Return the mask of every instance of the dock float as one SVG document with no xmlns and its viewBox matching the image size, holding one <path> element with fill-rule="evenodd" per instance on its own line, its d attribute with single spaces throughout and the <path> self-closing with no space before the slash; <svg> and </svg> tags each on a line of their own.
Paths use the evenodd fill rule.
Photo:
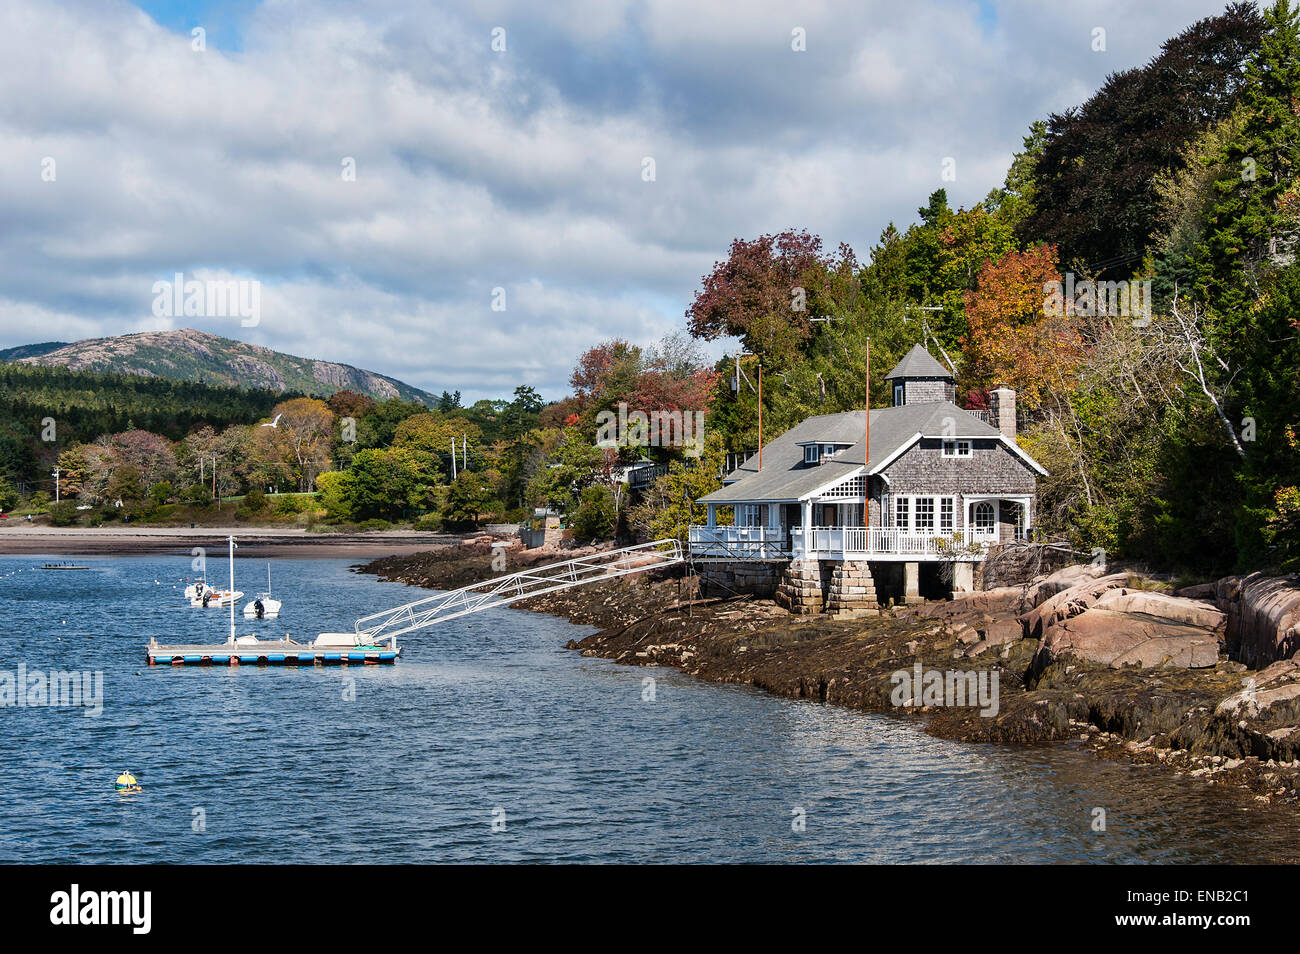
<svg viewBox="0 0 1300 954">
<path fill-rule="evenodd" d="M 327 665 L 373 665 L 394 663 L 400 654 L 400 650 L 384 646 L 316 647 L 289 641 L 260 641 L 251 646 L 229 645 L 150 645 L 147 649 L 147 661 L 149 665 L 237 666 L 242 665 L 302 666 Z"/>
</svg>

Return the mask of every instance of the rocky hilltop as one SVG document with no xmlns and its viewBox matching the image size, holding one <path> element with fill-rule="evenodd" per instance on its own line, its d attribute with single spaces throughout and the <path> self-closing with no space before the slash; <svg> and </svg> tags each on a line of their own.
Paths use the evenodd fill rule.
<svg viewBox="0 0 1300 954">
<path fill-rule="evenodd" d="M 340 363 L 293 356 L 260 346 L 190 329 L 181 329 L 84 340 L 68 344 L 54 343 L 16 348 L 0 353 L 0 359 L 35 365 L 59 366 L 74 370 L 143 375 L 227 386 L 289 391 L 325 397 L 345 388 L 381 400 L 395 397 L 430 404 L 434 399 L 430 394 L 390 377 Z"/>
</svg>

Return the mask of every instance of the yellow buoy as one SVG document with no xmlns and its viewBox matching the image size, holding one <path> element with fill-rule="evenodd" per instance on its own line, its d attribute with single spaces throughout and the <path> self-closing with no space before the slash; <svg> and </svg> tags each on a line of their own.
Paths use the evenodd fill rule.
<svg viewBox="0 0 1300 954">
<path fill-rule="evenodd" d="M 115 789 L 123 791 L 140 791 L 141 789 L 134 775 L 129 772 L 124 772 L 117 777 L 115 784 Z"/>
</svg>

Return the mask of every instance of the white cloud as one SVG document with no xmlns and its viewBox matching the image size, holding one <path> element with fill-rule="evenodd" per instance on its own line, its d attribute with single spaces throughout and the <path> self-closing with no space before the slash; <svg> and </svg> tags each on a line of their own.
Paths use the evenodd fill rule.
<svg viewBox="0 0 1300 954">
<path fill-rule="evenodd" d="M 1084 99 L 1112 71 L 1142 63 L 1164 39 L 1222 5 L 1202 1 L 1062 5 L 1006 0 L 990 26 L 967 0 L 731 4 L 683 0 L 477 3 L 471 10 L 389 0 L 349 8 L 313 0 L 268 0 L 247 19 L 240 51 L 192 51 L 188 34 L 167 31 L 129 4 L 9 0 L 0 12 L 0 203 L 0 345 L 121 333 L 156 325 L 148 307 L 152 282 L 179 272 L 248 275 L 264 282 L 263 323 L 255 330 L 218 320 L 203 327 L 294 353 L 357 364 L 435 391 L 459 388 L 470 397 L 503 396 L 523 382 L 559 398 L 577 354 L 605 336 L 648 342 L 678 324 L 699 280 L 735 237 L 799 226 L 820 233 L 829 248 L 847 240 L 863 257 L 890 218 L 906 225 L 931 190 L 945 184 L 953 201 L 970 205 L 996 185 L 1030 121 Z M 1090 30 L 1108 28 L 1108 52 L 1091 52 Z M 489 49 L 493 26 L 507 28 L 507 53 Z M 508 311 L 490 311 L 491 289 L 507 288 Z M 940 161 L 957 159 L 958 181 L 941 182 Z M 789 49 L 794 26 L 807 30 L 807 53 Z M 41 181 L 42 158 L 56 159 L 57 180 Z M 644 156 L 656 159 L 656 181 L 640 178 Z M 356 159 L 356 182 L 340 176 L 343 157 Z"/>
</svg>

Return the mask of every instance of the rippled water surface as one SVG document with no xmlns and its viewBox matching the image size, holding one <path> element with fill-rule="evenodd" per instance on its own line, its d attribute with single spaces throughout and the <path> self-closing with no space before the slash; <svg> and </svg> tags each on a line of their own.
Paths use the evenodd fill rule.
<svg viewBox="0 0 1300 954">
<path fill-rule="evenodd" d="M 191 610 L 180 595 L 189 557 L 89 557 L 90 572 L 39 571 L 46 557 L 0 557 L 0 671 L 98 670 L 104 673 L 104 711 L 97 719 L 74 709 L 0 708 L 0 760 L 9 790 L 0 805 L 0 862 L 309 862 L 551 861 L 1222 862 L 1294 860 L 1300 830 L 1290 812 L 1247 809 L 1249 799 L 1153 770 L 1101 761 L 1068 746 L 1010 749 L 949 743 L 925 736 L 911 722 L 774 698 L 746 689 L 697 682 L 671 671 L 624 667 L 563 650 L 565 641 L 588 631 L 558 619 L 509 609 L 491 611 L 408 636 L 403 659 L 390 668 L 149 668 L 143 659 L 146 641 L 221 641 L 229 623 L 223 610 Z M 309 639 L 322 630 L 349 630 L 355 617 L 428 594 L 352 572 L 344 559 L 277 559 L 272 582 L 285 607 L 281 620 L 238 624 L 239 632 Z M 265 580 L 265 561 L 239 560 L 239 586 L 253 595 Z M 144 794 L 115 795 L 112 780 L 125 768 L 136 773 Z M 1095 807 L 1106 809 L 1106 832 L 1091 831 Z M 643 678 L 657 679 L 655 701 L 643 701 Z M 806 829 L 791 830 L 801 808 Z"/>
</svg>

